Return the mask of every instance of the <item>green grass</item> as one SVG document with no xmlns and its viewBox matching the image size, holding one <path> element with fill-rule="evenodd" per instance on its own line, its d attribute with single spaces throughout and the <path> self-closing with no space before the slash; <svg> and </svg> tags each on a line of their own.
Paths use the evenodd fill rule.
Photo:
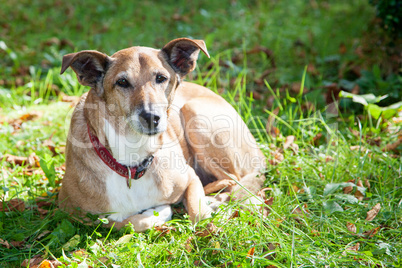
<svg viewBox="0 0 402 268">
<path fill-rule="evenodd" d="M 398 139 L 402 126 L 384 118 L 374 119 L 364 109 L 356 110 L 351 103 L 340 102 L 346 108 L 336 113 L 324 104 L 323 87 L 332 82 L 339 82 L 339 74 L 342 64 L 363 61 L 354 53 L 375 11 L 364 1 L 216 1 L 199 1 L 191 6 L 169 1 L 153 3 L 149 1 L 133 2 L 87 1 L 78 3 L 45 1 L 20 2 L 8 1 L 0 9 L 0 23 L 5 29 L 0 34 L 0 80 L 0 152 L 0 158 L 6 154 L 25 156 L 35 153 L 49 169 L 44 175 L 40 167 L 15 166 L 1 159 L 0 198 L 5 209 L 10 199 L 19 198 L 24 200 L 26 208 L 21 211 L 0 212 L 0 267 L 19 267 L 23 260 L 38 254 L 47 259 L 58 258 L 65 266 L 74 267 L 83 262 L 95 267 L 110 267 L 114 264 L 123 267 L 192 266 L 221 267 L 354 267 L 400 267 L 402 263 L 402 164 L 400 152 L 383 152 L 382 148 Z M 55 202 L 65 159 L 62 149 L 65 145 L 72 108 L 71 103 L 61 102 L 62 94 L 79 96 L 88 89 L 79 85 L 71 69 L 59 76 L 62 54 L 85 49 L 98 49 L 108 54 L 130 45 L 162 46 L 172 38 L 186 36 L 205 39 L 212 59 L 200 56 L 198 69 L 189 79 L 223 95 L 238 111 L 253 133 L 267 158 L 272 161 L 274 152 L 283 147 L 287 135 L 294 135 L 299 149 L 297 154 L 289 149 L 283 151 L 284 160 L 276 165 L 268 165 L 266 172 L 266 199 L 273 197 L 270 213 L 264 216 L 241 208 L 236 202 L 224 205 L 221 212 L 193 227 L 180 206 L 164 232 L 155 228 L 137 235 L 130 226 L 120 231 L 105 229 L 96 224 L 86 225 L 57 209 Z M 261 85 L 254 81 L 266 70 L 273 67 L 265 53 L 247 54 L 256 44 L 269 48 L 274 56 L 276 68 Z M 274 125 L 282 135 L 271 137 L 264 129 L 269 116 L 274 119 Z M 365 189 L 354 187 L 351 194 L 344 194 L 342 183 L 363 181 Z M 379 203 L 382 209 L 372 221 L 366 221 L 367 212 Z M 210 236 L 202 237 L 197 232 L 205 229 L 211 221 L 217 228 Z M 35 111 L 41 114 L 32 120 L 20 120 L 21 126 L 15 130 L 13 123 Z M 291 83 L 301 81 L 310 91 L 298 92 L 291 90 Z M 312 63 L 319 73 L 314 75 L 304 67 Z M 354 196 L 356 190 L 364 191 L 364 198 L 358 201 Z M 56 154 L 44 143 L 47 139 L 54 143 Z M 347 223 L 356 225 L 356 235 L 348 230 Z M 346 54 L 339 53 L 340 43 L 346 44 Z M 345 250 L 359 243 L 358 251 Z M 313 103 L 316 108 L 306 109 L 307 101 Z M 45 42 L 53 37 L 57 37 L 49 45 Z M 71 41 L 73 47 L 66 45 L 64 39 Z M 227 219 L 238 210 L 237 217 Z M 366 233 L 376 229 L 375 235 Z M 357 151 L 351 146 L 362 146 Z M 232 62 L 234 56 L 240 59 Z M 269 96 L 273 101 L 267 104 Z"/>
</svg>

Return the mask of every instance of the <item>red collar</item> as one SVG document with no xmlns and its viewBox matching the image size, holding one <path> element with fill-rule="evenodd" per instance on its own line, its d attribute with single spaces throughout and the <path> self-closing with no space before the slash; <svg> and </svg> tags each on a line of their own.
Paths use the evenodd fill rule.
<svg viewBox="0 0 402 268">
<path fill-rule="evenodd" d="M 112 155 L 104 146 L 99 140 L 98 137 L 92 134 L 89 126 L 87 122 L 88 135 L 95 150 L 98 155 L 106 165 L 121 176 L 126 178 L 128 187 L 131 188 L 131 179 L 137 180 L 142 177 L 145 173 L 147 169 L 151 164 L 153 160 L 154 156 L 150 156 L 146 158 L 139 166 L 131 167 L 126 166 L 119 163 L 117 161 Z"/>
</svg>

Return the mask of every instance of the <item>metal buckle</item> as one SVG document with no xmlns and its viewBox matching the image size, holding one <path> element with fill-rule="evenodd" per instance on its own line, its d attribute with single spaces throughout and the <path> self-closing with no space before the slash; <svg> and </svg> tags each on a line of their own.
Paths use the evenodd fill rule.
<svg viewBox="0 0 402 268">
<path fill-rule="evenodd" d="M 143 161 L 137 168 L 136 172 L 133 179 L 137 180 L 144 175 L 146 171 L 151 164 L 153 160 L 154 156 L 151 156 Z"/>
<path fill-rule="evenodd" d="M 131 179 L 131 171 L 130 167 L 127 167 L 128 171 L 128 188 L 131 189 L 132 182 Z"/>
</svg>

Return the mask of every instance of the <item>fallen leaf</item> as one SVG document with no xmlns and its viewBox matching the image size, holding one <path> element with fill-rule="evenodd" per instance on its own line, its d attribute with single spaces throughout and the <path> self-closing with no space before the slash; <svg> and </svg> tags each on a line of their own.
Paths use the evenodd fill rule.
<svg viewBox="0 0 402 268">
<path fill-rule="evenodd" d="M 75 105 L 76 104 L 79 102 L 80 98 L 81 97 L 75 96 L 70 96 L 63 93 L 61 93 L 62 98 L 61 99 L 62 102 L 70 102 Z"/>
<path fill-rule="evenodd" d="M 380 203 L 377 203 L 371 210 L 367 212 L 367 216 L 366 219 L 367 221 L 371 221 L 376 217 L 379 212 L 381 208 L 381 207 Z"/>
<path fill-rule="evenodd" d="M 299 191 L 299 187 L 298 187 L 294 184 L 293 183 L 292 188 L 295 193 L 298 193 Z"/>
<path fill-rule="evenodd" d="M 266 130 L 267 134 L 274 138 L 275 138 L 280 135 L 280 133 L 279 129 L 274 126 L 275 120 L 275 116 L 278 115 L 279 111 L 279 107 L 278 107 L 271 112 L 273 113 L 269 115 L 268 118 L 266 126 Z"/>
<path fill-rule="evenodd" d="M 199 260 L 195 260 L 193 264 L 195 265 L 193 266 L 202 266 L 203 265 L 201 261 Z"/>
<path fill-rule="evenodd" d="M 56 260 L 43 260 L 38 267 L 39 268 L 54 268 L 58 267 L 62 265 L 62 263 Z M 31 266 L 29 267 L 31 268 Z"/>
<path fill-rule="evenodd" d="M 53 134 L 49 137 L 49 138 L 42 143 L 43 146 L 46 147 L 52 152 L 53 156 L 56 156 L 58 153 L 57 154 L 55 145 L 52 140 Z"/>
<path fill-rule="evenodd" d="M 10 244 L 16 248 L 18 248 L 22 246 L 25 242 L 26 241 L 11 241 Z"/>
<path fill-rule="evenodd" d="M 309 63 L 307 67 L 307 72 L 313 75 L 314 76 L 321 74 L 318 72 L 320 71 L 317 71 L 316 67 L 311 63 Z"/>
<path fill-rule="evenodd" d="M 44 259 L 42 258 L 40 254 L 36 255 L 35 255 L 30 259 L 26 259 L 22 262 L 21 266 L 24 267 L 37 268 L 41 263 Z"/>
<path fill-rule="evenodd" d="M 272 191 L 272 188 L 268 187 L 261 189 L 257 194 L 258 197 L 265 198 L 266 196 L 265 192 L 268 191 Z"/>
<path fill-rule="evenodd" d="M 74 256 L 74 255 L 81 258 L 87 258 L 89 255 L 86 251 L 85 249 L 81 249 L 71 252 L 72 255 Z M 133 235 L 134 234 L 128 234 L 126 235 L 121 237 L 118 242 L 120 241 L 120 239 L 124 238 L 125 240 L 125 237 L 131 236 L 130 238 L 130 240 Z M 125 243 L 124 240 L 123 243 Z M 129 238 L 128 241 L 129 243 Z M 119 243 L 115 243 L 117 244 Z"/>
<path fill-rule="evenodd" d="M 347 222 L 346 226 L 347 226 L 348 231 L 350 231 L 352 233 L 356 233 L 357 229 L 355 225 L 352 223 Z"/>
<path fill-rule="evenodd" d="M 381 150 L 385 152 L 390 151 L 396 151 L 397 147 L 402 144 L 402 135 L 400 136 L 399 136 L 397 141 L 393 143 L 389 144 L 388 144 Z"/>
<path fill-rule="evenodd" d="M 6 248 L 9 249 L 10 249 L 10 244 L 8 243 L 9 242 L 0 238 L 0 245 L 1 245 Z"/>
<path fill-rule="evenodd" d="M 268 159 L 268 160 L 271 165 L 277 165 L 283 161 L 284 159 L 284 158 L 283 154 L 278 151 L 280 150 L 274 150 L 276 151 L 271 151 L 271 156 L 274 158 Z"/>
<path fill-rule="evenodd" d="M 0 201 L 0 211 L 5 212 L 14 211 L 18 211 L 23 212 L 25 209 L 25 204 L 23 200 L 16 198 L 15 198 L 8 201 L 2 202 L 4 201 Z"/>
<path fill-rule="evenodd" d="M 194 238 L 192 236 L 188 238 L 185 243 L 185 247 L 186 251 L 190 253 L 191 252 L 193 247 L 192 246 L 192 242 Z"/>
<path fill-rule="evenodd" d="M 29 113 L 25 114 L 21 116 L 20 116 L 19 120 L 20 119 L 23 121 L 30 121 L 38 118 L 42 116 L 43 114 L 43 112 L 39 111 L 32 111 Z"/>
<path fill-rule="evenodd" d="M 319 231 L 318 231 L 314 229 L 312 229 L 311 232 L 313 236 L 320 236 L 320 235 Z"/>
<path fill-rule="evenodd" d="M 240 215 L 240 214 L 239 210 L 236 210 L 229 218 L 229 220 L 234 218 L 238 218 Z"/>
<path fill-rule="evenodd" d="M 176 231 L 176 228 L 174 227 L 163 225 L 161 226 L 154 226 L 154 229 L 160 232 L 161 232 L 160 236 L 163 236 L 169 233 L 171 232 L 169 231 Z"/>
<path fill-rule="evenodd" d="M 360 245 L 360 243 L 356 243 L 356 245 L 351 247 L 347 248 L 346 249 L 342 254 L 344 256 L 346 256 L 346 251 L 356 251 L 356 253 L 359 249 Z"/>
<path fill-rule="evenodd" d="M 356 146 L 350 146 L 350 150 L 353 151 L 359 151 L 364 152 L 369 151 L 368 149 L 364 147 L 359 145 L 354 145 Z"/>
<path fill-rule="evenodd" d="M 36 240 L 40 240 L 41 239 L 47 235 L 51 233 L 51 231 L 47 230 L 46 230 L 40 234 L 36 237 Z"/>
<path fill-rule="evenodd" d="M 295 139 L 295 136 L 291 135 L 289 136 L 287 136 L 283 146 L 284 150 L 288 149 L 288 148 L 292 149 L 295 154 L 297 154 L 299 149 L 299 146 L 298 145 L 294 143 Z"/>
<path fill-rule="evenodd" d="M 265 204 L 269 206 L 273 206 L 272 205 L 274 201 L 274 197 L 270 197 L 270 198 L 264 201 Z"/>
<path fill-rule="evenodd" d="M 247 257 L 250 258 L 252 258 L 254 255 L 255 251 L 255 247 L 252 247 L 247 253 Z"/>
<path fill-rule="evenodd" d="M 1 160 L 5 160 L 5 161 L 14 165 L 24 166 L 35 167 L 39 167 L 39 158 L 35 153 L 31 153 L 28 157 L 17 156 L 9 154 L 5 154 L 2 158 Z"/>
<path fill-rule="evenodd" d="M 344 55 L 347 51 L 346 47 L 344 43 L 341 43 L 339 46 L 339 53 L 343 55 L 343 53 Z"/>
<path fill-rule="evenodd" d="M 370 189 L 371 186 L 369 180 L 367 179 L 365 179 L 364 183 L 368 190 L 369 189 Z"/>
<path fill-rule="evenodd" d="M 271 252 L 275 250 L 276 248 L 275 244 L 271 243 L 268 243 L 268 251 L 264 246 L 263 251 L 264 252 Z M 276 255 L 276 253 L 272 253 L 274 254 L 267 254 L 266 253 L 265 258 L 269 260 L 275 259 Z"/>
<path fill-rule="evenodd" d="M 215 235 L 218 229 L 217 228 L 213 223 L 208 223 L 205 229 L 201 231 L 198 231 L 194 234 L 197 236 L 201 237 L 205 237 Z"/>
<path fill-rule="evenodd" d="M 364 232 L 363 235 L 367 237 L 371 237 L 370 238 L 374 237 L 375 234 L 379 231 L 381 227 L 379 227 L 381 226 L 377 227 L 369 231 Z"/>
<path fill-rule="evenodd" d="M 362 193 L 357 189 L 359 188 L 357 188 L 354 195 L 359 201 L 362 201 L 364 197 L 363 193 Z M 363 187 L 362 181 L 359 179 L 356 185 L 356 186 L 361 187 Z"/>
<path fill-rule="evenodd" d="M 323 134 L 322 133 L 318 133 L 317 135 L 313 137 L 313 141 L 312 142 L 314 146 L 318 146 L 320 145 L 319 142 L 322 137 L 323 137 Z"/>
<path fill-rule="evenodd" d="M 398 124 L 402 123 L 402 117 L 393 117 L 392 119 L 393 123 Z"/>
</svg>

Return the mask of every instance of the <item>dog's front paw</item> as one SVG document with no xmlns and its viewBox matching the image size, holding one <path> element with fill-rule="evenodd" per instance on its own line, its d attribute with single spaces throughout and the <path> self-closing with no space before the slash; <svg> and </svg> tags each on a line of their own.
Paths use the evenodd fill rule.
<svg viewBox="0 0 402 268">
<path fill-rule="evenodd" d="M 163 225 L 166 222 L 170 220 L 173 214 L 170 205 L 164 205 L 149 209 L 140 214 L 133 215 L 126 219 L 122 222 L 115 222 L 117 228 L 119 229 L 130 222 L 133 225 L 136 232 L 143 232 L 155 226 Z"/>
</svg>

